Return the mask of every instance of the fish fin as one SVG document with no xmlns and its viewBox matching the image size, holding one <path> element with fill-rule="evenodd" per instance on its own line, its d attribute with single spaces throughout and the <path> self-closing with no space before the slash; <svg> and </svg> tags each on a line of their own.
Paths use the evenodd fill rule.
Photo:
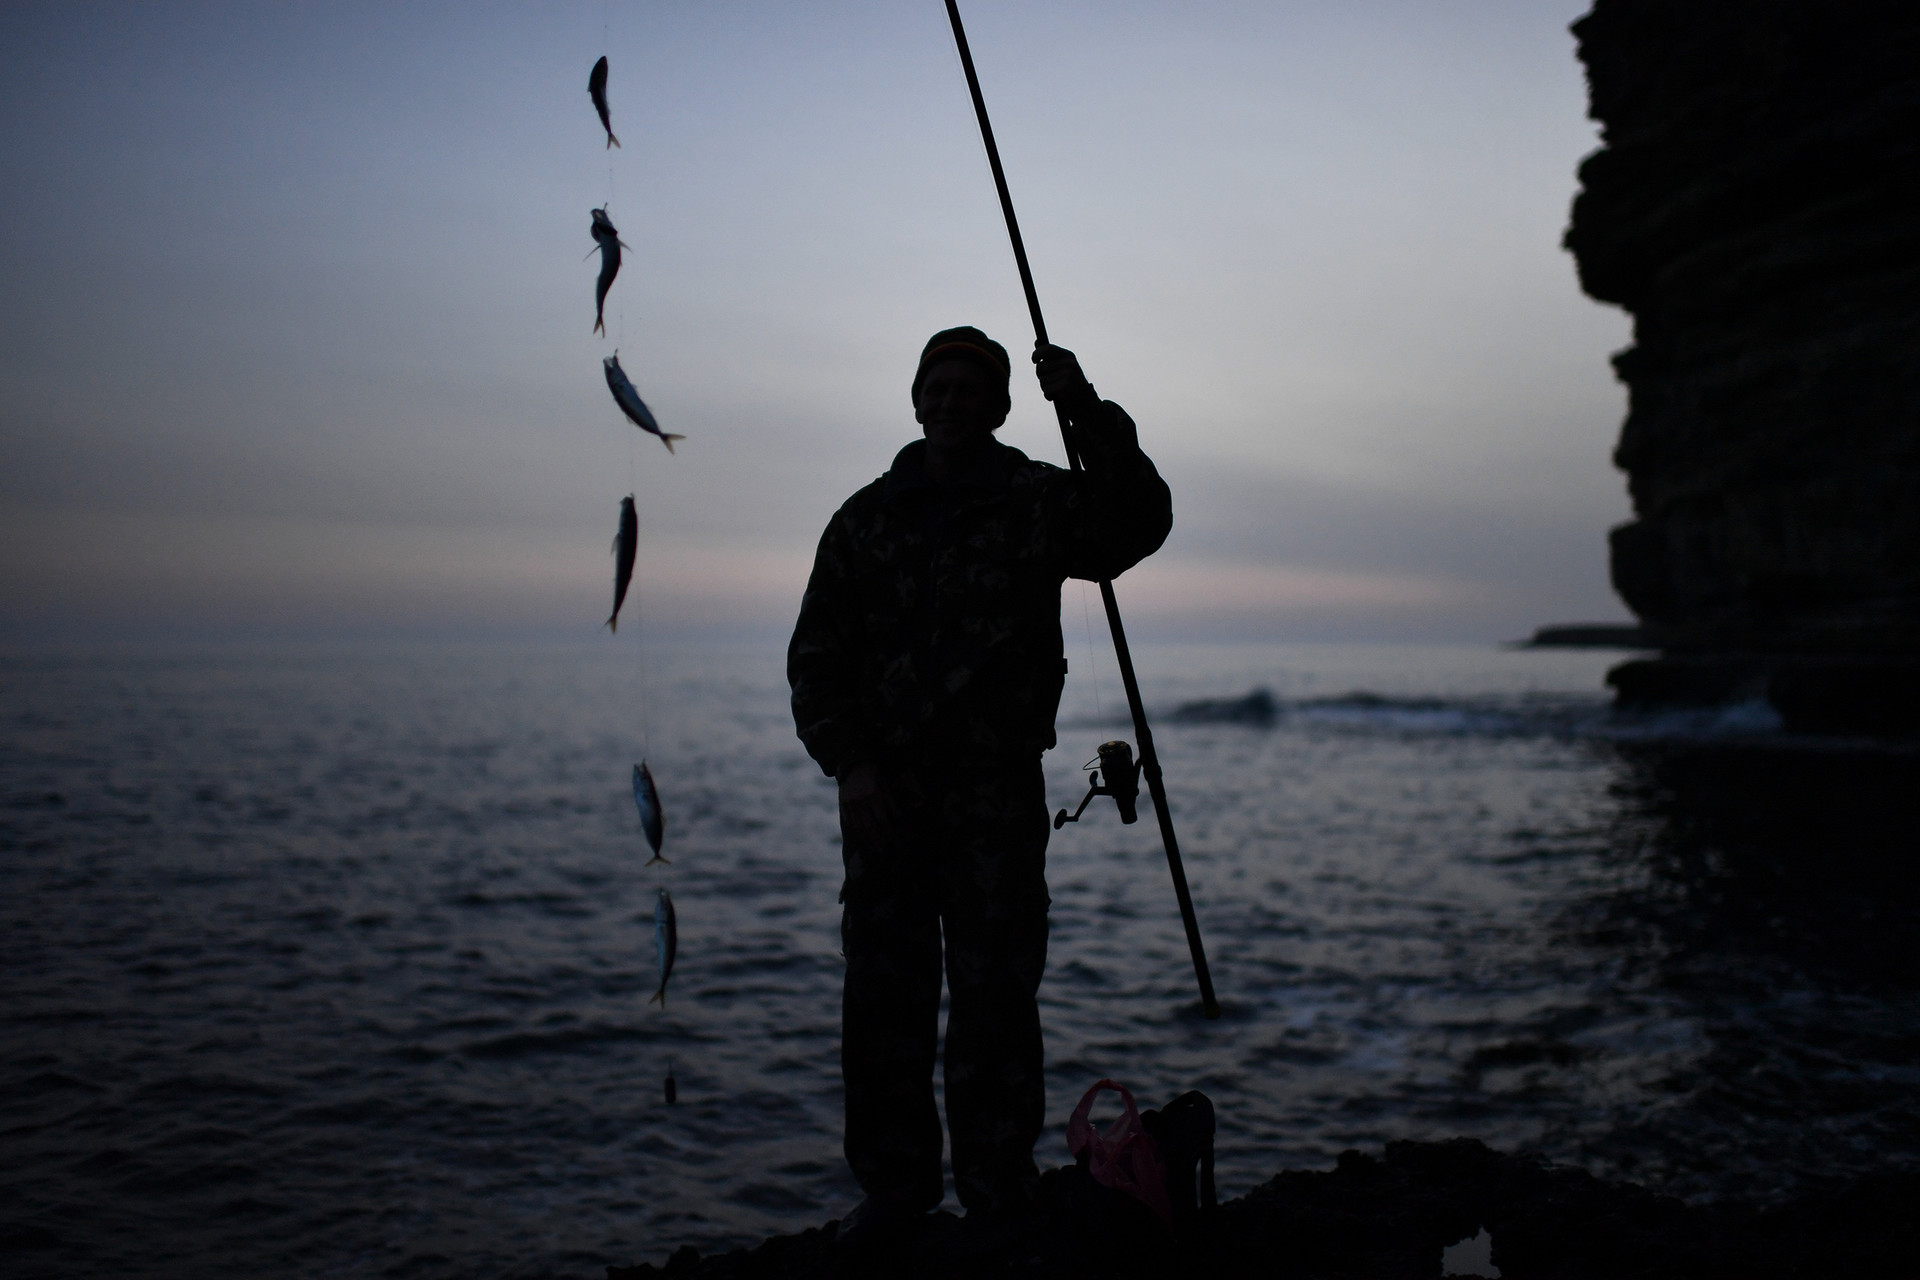
<svg viewBox="0 0 1920 1280">
<path fill-rule="evenodd" d="M 601 249 L 597 243 L 593 248 L 588 250 L 587 254 L 583 256 L 583 261 L 593 256 L 593 254 L 601 252 Z"/>
<path fill-rule="evenodd" d="M 657 863 L 667 865 L 672 865 L 670 861 L 657 853 L 643 866 L 651 866 Z"/>
</svg>

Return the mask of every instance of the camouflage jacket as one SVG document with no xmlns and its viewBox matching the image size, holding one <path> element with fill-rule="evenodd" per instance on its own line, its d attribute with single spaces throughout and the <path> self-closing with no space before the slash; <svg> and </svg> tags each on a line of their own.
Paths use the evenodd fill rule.
<svg viewBox="0 0 1920 1280">
<path fill-rule="evenodd" d="M 861 762 L 936 755 L 946 761 L 1033 758 L 1055 743 L 1053 723 L 1066 673 L 1060 621 L 1060 590 L 1065 578 L 1112 579 L 1158 548 L 1171 528 L 1170 491 L 1135 443 L 1132 422 L 1116 404 L 1102 402 L 1124 443 L 1087 456 L 1087 471 L 1072 473 L 993 441 L 980 461 L 948 488 L 935 485 L 924 472 L 924 440 L 902 448 L 888 473 L 855 493 L 834 515 L 821 538 L 787 657 L 797 735 L 829 777 Z"/>
</svg>

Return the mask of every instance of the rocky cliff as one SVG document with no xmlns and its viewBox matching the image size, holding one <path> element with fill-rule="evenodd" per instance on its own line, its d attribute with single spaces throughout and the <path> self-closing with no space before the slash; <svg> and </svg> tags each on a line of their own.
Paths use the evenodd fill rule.
<svg viewBox="0 0 1920 1280">
<path fill-rule="evenodd" d="M 1806 728 L 1920 725 L 1920 4 L 1823 0 L 1599 0 L 1574 27 L 1605 146 L 1584 161 L 1567 240 L 1587 293 L 1633 313 L 1635 344 L 1614 358 L 1631 400 L 1614 459 L 1627 474 L 1636 517 L 1611 537 L 1613 584 L 1666 650 L 1662 659 L 1622 667 L 1614 681 L 1626 698 L 1729 697 L 1761 691 Z"/>
</svg>

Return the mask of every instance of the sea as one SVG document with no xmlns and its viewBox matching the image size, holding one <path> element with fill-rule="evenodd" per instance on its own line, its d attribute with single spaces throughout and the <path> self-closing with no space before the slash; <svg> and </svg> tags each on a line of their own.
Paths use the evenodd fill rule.
<svg viewBox="0 0 1920 1280">
<path fill-rule="evenodd" d="M 355 643 L 6 652 L 0 665 L 0 1268 L 9 1276 L 592 1276 L 691 1244 L 707 1252 L 825 1223 L 859 1198 L 841 1157 L 839 855 L 835 793 L 792 735 L 780 641 L 660 642 L 623 636 L 592 643 Z M 1196 1088 L 1215 1104 L 1221 1196 L 1396 1140 L 1468 1137 L 1694 1200 L 1773 1201 L 1920 1159 L 1920 757 L 1911 746 L 1794 737 L 1761 705 L 1637 715 L 1611 709 L 1603 676 L 1620 652 L 1430 645 L 1162 645 L 1134 652 L 1223 1017 L 1204 1018 L 1156 824 L 1099 797 L 1049 844 L 1052 934 L 1042 1003 L 1049 1088 L 1041 1166 L 1068 1162 L 1064 1122 L 1086 1089 L 1111 1077 L 1149 1107 Z M 1053 808 L 1078 805 L 1098 743 L 1133 736 L 1112 654 L 1077 645 L 1047 779 Z M 642 759 L 659 784 L 670 864 L 649 866 L 629 783 Z M 660 1005 L 654 914 L 660 888 L 677 904 L 678 958 Z"/>
</svg>

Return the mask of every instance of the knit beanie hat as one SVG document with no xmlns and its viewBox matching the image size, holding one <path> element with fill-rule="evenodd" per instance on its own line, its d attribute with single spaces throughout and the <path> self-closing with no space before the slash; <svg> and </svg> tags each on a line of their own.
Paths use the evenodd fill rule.
<svg viewBox="0 0 1920 1280">
<path fill-rule="evenodd" d="M 916 407 L 922 383 L 931 365 L 949 359 L 964 359 L 971 360 L 990 372 L 998 383 L 1005 403 L 1010 407 L 1010 364 L 1005 348 L 971 325 L 943 330 L 932 336 L 923 349 L 912 385 L 912 398 Z"/>
</svg>

